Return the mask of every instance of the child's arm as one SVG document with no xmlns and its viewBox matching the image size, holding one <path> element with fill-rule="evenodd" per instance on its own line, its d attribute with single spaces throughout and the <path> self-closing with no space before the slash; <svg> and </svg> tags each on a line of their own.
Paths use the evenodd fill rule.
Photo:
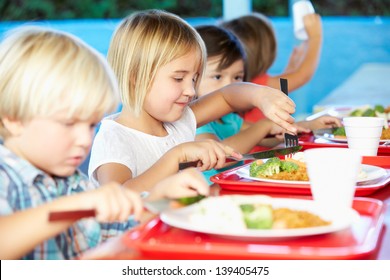
<svg viewBox="0 0 390 280">
<path fill-rule="evenodd" d="M 20 258 L 32 250 L 36 246 L 66 230 L 74 221 L 67 221 L 49 222 L 48 219 L 49 212 L 54 211 L 76 210 L 83 209 L 95 209 L 97 213 L 96 219 L 101 222 L 122 221 L 126 220 L 131 213 L 134 213 L 135 217 L 139 219 L 142 209 L 142 203 L 138 195 L 116 184 L 110 184 L 95 190 L 60 198 L 52 202 L 36 207 L 21 211 L 5 216 L 0 216 L 0 249 L 0 259 L 16 259 Z"/>
<path fill-rule="evenodd" d="M 289 65 L 284 73 L 274 76 L 268 78 L 267 86 L 275 88 L 279 88 L 280 84 L 279 79 L 282 78 L 288 79 L 288 83 L 289 91 L 292 91 L 304 85 L 311 79 L 315 72 L 317 68 L 319 61 L 321 51 L 322 41 L 322 32 L 321 19 L 318 14 L 309 14 L 304 17 L 304 22 L 307 33 L 309 38 L 307 42 L 304 42 L 302 47 L 306 47 L 305 53 L 303 54 L 303 58 L 293 58 L 302 61 L 293 67 Z M 294 59 L 291 58 L 290 61 Z"/>
<path fill-rule="evenodd" d="M 238 152 L 242 153 L 246 153 L 250 151 L 253 147 L 257 145 L 269 134 L 271 134 L 273 126 L 276 125 L 268 119 L 264 119 L 253 124 L 244 123 L 241 129 L 241 131 L 234 135 L 225 139 L 219 139 L 217 135 L 209 133 L 199 134 L 196 137 L 197 140 L 212 139 L 219 141 L 231 147 Z M 277 133 L 282 133 L 283 129 L 279 127 L 281 131 Z"/>
<path fill-rule="evenodd" d="M 161 181 L 151 190 L 147 200 L 154 200 L 164 198 L 172 198 L 170 199 L 188 197 L 200 195 L 208 196 L 210 187 L 204 178 L 201 172 L 200 172 L 195 168 L 188 168 L 176 174 L 166 178 Z"/>
<path fill-rule="evenodd" d="M 198 162 L 198 168 L 202 171 L 214 168 L 218 169 L 223 167 L 227 156 L 233 156 L 240 160 L 242 156 L 230 147 L 212 140 L 206 140 L 204 141 L 196 141 L 183 143 L 174 147 L 165 153 L 157 162 L 144 172 L 134 178 L 130 169 L 124 165 L 117 163 L 108 163 L 101 166 L 97 169 L 97 178 L 100 184 L 104 184 L 113 181 L 117 182 L 137 192 L 150 191 L 152 187 L 159 183 L 163 179 L 178 172 L 179 164 L 187 162 Z"/>
<path fill-rule="evenodd" d="M 198 127 L 199 127 L 209 122 L 216 120 L 230 112 L 237 111 L 244 111 L 252 108 L 257 107 L 271 120 L 280 126 L 291 132 L 295 133 L 296 129 L 292 124 L 294 120 L 291 114 L 295 112 L 295 105 L 292 100 L 279 90 L 257 85 L 251 83 L 237 82 L 224 87 L 216 91 L 206 95 L 194 101 L 191 105 L 191 107 L 196 117 Z"/>
<path fill-rule="evenodd" d="M 301 64 L 301 63 L 305 56 L 307 48 L 307 43 L 308 42 L 304 41 L 298 46 L 294 47 L 294 48 L 290 56 L 289 61 L 283 73 L 283 75 L 296 71 L 296 70 Z"/>
<path fill-rule="evenodd" d="M 331 116 L 322 116 L 317 118 L 310 121 L 303 121 L 297 122 L 298 125 L 305 128 L 312 130 L 313 130 L 336 127 L 341 127 L 342 125 L 341 121 L 339 118 Z"/>
</svg>

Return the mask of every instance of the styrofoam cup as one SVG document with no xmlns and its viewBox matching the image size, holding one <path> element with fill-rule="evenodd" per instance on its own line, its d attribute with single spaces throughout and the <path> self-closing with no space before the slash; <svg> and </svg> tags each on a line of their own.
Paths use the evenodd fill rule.
<svg viewBox="0 0 390 280">
<path fill-rule="evenodd" d="M 307 40 L 308 36 L 304 25 L 303 18 L 305 15 L 315 13 L 314 8 L 311 2 L 307 0 L 301 0 L 294 3 L 292 8 L 293 10 L 293 17 L 294 33 L 296 38 L 300 40 Z"/>
<path fill-rule="evenodd" d="M 333 214 L 341 213 L 346 210 L 349 210 L 352 206 L 358 174 L 360 169 L 362 157 L 357 153 L 350 149 L 346 148 L 312 148 L 304 151 L 304 155 L 307 166 L 308 175 L 310 180 L 311 193 L 315 202 L 324 213 Z"/>
<path fill-rule="evenodd" d="M 342 119 L 344 125 L 348 143 L 348 147 L 356 151 L 363 156 L 376 156 L 384 123 L 384 119 L 377 117 L 346 117 Z"/>
</svg>

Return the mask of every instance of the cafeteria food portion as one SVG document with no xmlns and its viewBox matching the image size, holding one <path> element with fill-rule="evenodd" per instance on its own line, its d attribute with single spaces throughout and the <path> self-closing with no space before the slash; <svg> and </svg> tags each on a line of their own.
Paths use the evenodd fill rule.
<svg viewBox="0 0 390 280">
<path fill-rule="evenodd" d="M 289 209 L 289 208 L 274 208 L 270 205 L 262 204 L 244 204 L 240 205 L 245 223 L 248 229 L 280 229 L 303 228 L 310 227 L 325 226 L 330 224 L 330 222 L 324 220 L 317 215 L 311 213 L 307 211 Z"/>
<path fill-rule="evenodd" d="M 205 196 L 203 195 L 199 195 L 197 196 L 189 197 L 185 197 L 176 199 L 179 203 L 185 206 L 193 204 L 200 201 L 201 200 L 205 198 Z"/>
<path fill-rule="evenodd" d="M 228 231 L 240 231 L 250 229 L 264 230 L 273 229 L 288 229 L 314 227 L 330 225 L 331 222 L 324 220 L 319 216 L 309 211 L 300 210 L 284 207 L 272 206 L 272 198 L 265 196 L 248 196 L 245 202 L 232 196 L 227 195 L 216 198 L 207 198 L 201 201 L 198 205 L 197 211 L 192 214 L 190 218 L 192 223 L 201 225 L 209 228 Z M 262 197 L 257 200 L 256 197 Z"/>
<path fill-rule="evenodd" d="M 207 196 L 201 195 L 196 195 L 198 196 L 188 197 L 184 197 L 176 199 L 171 200 L 169 204 L 169 207 L 173 209 L 174 208 L 179 208 L 191 205 L 192 204 L 196 203 L 205 198 Z"/>
<path fill-rule="evenodd" d="M 389 105 L 386 109 L 383 105 L 376 105 L 374 106 L 365 106 L 358 108 L 355 109 L 351 112 L 350 112 L 349 116 L 357 116 L 380 117 L 384 115 L 386 115 L 387 119 L 390 117 L 390 107 Z"/>
<path fill-rule="evenodd" d="M 384 119 L 385 121 L 384 130 L 388 130 L 389 128 L 388 121 L 389 123 L 390 117 L 390 105 L 386 108 L 382 105 L 377 105 L 373 106 L 365 106 L 358 108 L 357 108 L 351 112 L 350 112 L 349 116 L 365 117 L 379 117 Z M 383 139 L 390 139 L 388 138 L 380 138 Z"/>
<path fill-rule="evenodd" d="M 333 132 L 334 137 L 337 138 L 346 138 L 346 136 L 345 127 L 337 127 L 339 128 L 335 128 Z"/>
<path fill-rule="evenodd" d="M 343 127 L 338 127 L 333 130 L 333 134 L 335 138 L 346 139 L 346 135 L 345 128 Z M 385 140 L 389 140 L 390 138 L 390 128 L 383 128 L 382 132 L 381 137 L 380 139 Z"/>
<path fill-rule="evenodd" d="M 306 169 L 306 166 L 302 159 L 298 160 L 295 158 L 287 158 L 283 160 L 276 157 L 267 160 L 265 163 L 261 160 L 255 161 L 251 164 L 249 172 L 251 177 L 264 178 L 279 180 L 306 181 L 309 180 Z"/>
</svg>

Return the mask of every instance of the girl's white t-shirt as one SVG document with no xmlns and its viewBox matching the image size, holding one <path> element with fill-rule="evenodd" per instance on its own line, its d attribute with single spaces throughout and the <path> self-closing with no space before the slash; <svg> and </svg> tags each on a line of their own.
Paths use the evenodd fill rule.
<svg viewBox="0 0 390 280">
<path fill-rule="evenodd" d="M 164 137 L 159 137 L 147 134 L 120 124 L 115 121 L 119 113 L 108 116 L 103 119 L 101 125 L 92 145 L 88 174 L 93 184 L 97 186 L 96 171 L 99 166 L 108 163 L 116 163 L 123 164 L 131 170 L 133 177 L 136 177 L 151 167 L 164 154 L 173 147 L 184 142 L 194 141 L 196 129 L 196 120 L 195 116 L 190 108 L 186 107 L 181 118 L 173 123 L 163 123 L 168 135 Z"/>
</svg>

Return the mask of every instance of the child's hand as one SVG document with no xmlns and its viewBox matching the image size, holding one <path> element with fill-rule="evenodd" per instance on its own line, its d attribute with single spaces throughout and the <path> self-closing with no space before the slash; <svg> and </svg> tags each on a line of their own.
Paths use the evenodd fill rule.
<svg viewBox="0 0 390 280">
<path fill-rule="evenodd" d="M 341 127 L 342 125 L 341 121 L 339 118 L 331 116 L 322 116 L 310 121 L 307 121 L 305 127 L 310 128 L 308 129 L 314 130 L 328 128 L 337 127 Z"/>
<path fill-rule="evenodd" d="M 309 38 L 309 40 L 316 37 L 321 38 L 322 38 L 322 30 L 321 17 L 317 14 L 309 14 L 305 16 L 304 15 L 303 22 L 304 20 L 304 25 Z"/>
<path fill-rule="evenodd" d="M 312 130 L 322 129 L 327 128 L 338 127 L 342 126 L 341 120 L 339 118 L 331 116 L 322 116 L 310 121 L 303 121 L 296 123 L 300 126 L 307 129 Z"/>
<path fill-rule="evenodd" d="M 198 162 L 198 166 L 199 170 L 203 171 L 208 170 L 214 168 L 219 169 L 225 166 L 226 156 L 232 156 L 238 159 L 242 158 L 241 154 L 234 151 L 232 148 L 214 140 L 210 139 L 206 140 L 190 142 L 183 143 L 173 148 L 175 149 L 179 149 L 180 153 L 179 160 L 180 163 L 187 162 Z"/>
<path fill-rule="evenodd" d="M 263 112 L 266 117 L 274 122 L 278 125 L 286 130 L 294 134 L 298 131 L 294 125 L 293 127 L 294 119 L 291 115 L 295 112 L 295 105 L 293 101 L 289 97 L 279 90 L 267 87 L 265 87 L 265 94 L 258 94 L 256 101 L 257 107 Z"/>
<path fill-rule="evenodd" d="M 143 207 L 141 199 L 138 193 L 132 191 L 116 183 L 111 183 L 100 187 L 98 189 L 88 192 L 84 193 L 90 203 L 90 207 L 96 209 L 96 218 L 99 222 L 103 222 L 126 221 L 131 214 L 134 214 L 135 219 L 138 220 L 140 217 Z"/>
<path fill-rule="evenodd" d="M 208 196 L 209 192 L 209 186 L 207 182 L 204 178 L 201 172 L 200 172 L 195 168 L 188 168 L 174 175 L 168 177 L 158 183 L 151 191 L 148 199 L 152 200 L 156 199 L 167 198 L 176 199 L 174 198 L 190 197 L 200 195 Z"/>
<path fill-rule="evenodd" d="M 280 140 L 284 140 L 284 134 L 286 131 L 286 130 L 275 124 L 274 124 L 271 129 L 270 134 L 275 136 L 276 138 Z M 295 123 L 294 126 L 297 130 L 297 133 L 309 133 L 310 131 L 310 129 L 300 125 L 299 123 Z"/>
</svg>

